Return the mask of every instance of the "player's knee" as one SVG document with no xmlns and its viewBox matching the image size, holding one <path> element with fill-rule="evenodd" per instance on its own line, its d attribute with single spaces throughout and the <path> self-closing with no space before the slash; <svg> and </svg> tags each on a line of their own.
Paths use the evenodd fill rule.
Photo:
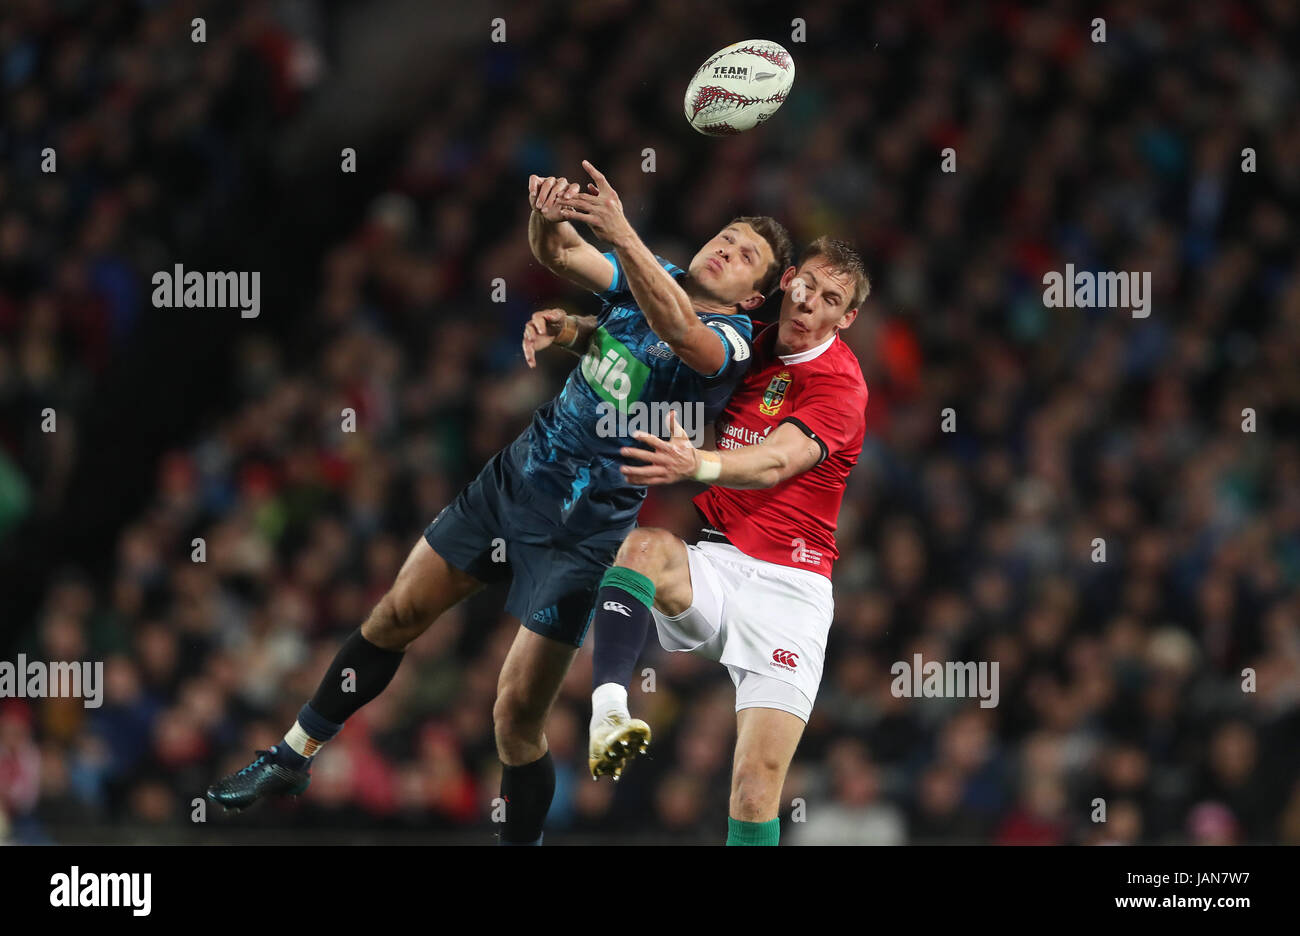
<svg viewBox="0 0 1300 936">
<path fill-rule="evenodd" d="M 505 754 L 517 747 L 534 745 L 540 742 L 544 726 L 544 712 L 540 712 L 517 690 L 507 685 L 499 689 L 493 709 L 494 732 L 499 751 Z"/>
<path fill-rule="evenodd" d="M 778 808 L 784 767 L 777 758 L 754 755 L 740 755 L 734 769 L 731 800 L 732 815 L 736 818 L 748 821 L 765 821 L 775 815 Z"/>
<path fill-rule="evenodd" d="M 614 564 L 649 574 L 664 566 L 669 556 L 675 537 L 666 530 L 654 528 L 636 528 L 626 537 L 619 550 Z"/>
<path fill-rule="evenodd" d="M 362 629 L 363 636 L 372 643 L 389 650 L 403 650 L 426 630 L 433 618 L 400 583 L 390 589 L 373 609 Z"/>
</svg>

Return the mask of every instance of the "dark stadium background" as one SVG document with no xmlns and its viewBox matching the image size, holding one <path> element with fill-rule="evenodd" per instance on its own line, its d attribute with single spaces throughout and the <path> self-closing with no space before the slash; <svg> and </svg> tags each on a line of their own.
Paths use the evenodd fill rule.
<svg viewBox="0 0 1300 936">
<path fill-rule="evenodd" d="M 837 610 L 820 697 L 783 797 L 805 801 L 807 823 L 783 822 L 786 842 L 1300 842 L 1300 237 L 1300 128 L 1295 61 L 1300 21 L 1294 3 L 752 3 L 630 2 L 446 4 L 418 0 L 234 2 L 9 2 L 0 14 L 0 657 L 106 661 L 108 703 L 0 700 L 0 842 L 489 842 L 498 776 L 489 723 L 497 669 L 515 629 L 494 591 L 448 615 L 414 646 L 396 681 L 322 755 L 302 801 L 195 824 L 191 804 L 209 781 L 280 738 L 337 647 L 384 591 L 421 528 L 559 385 L 572 359 L 548 351 L 538 373 L 525 369 L 518 342 L 525 317 L 542 305 L 597 306 L 532 263 L 526 243 L 528 173 L 576 175 L 588 156 L 615 184 L 637 229 L 658 252 L 680 262 L 734 214 L 780 217 L 800 242 L 828 232 L 857 242 L 875 278 L 872 299 L 847 335 L 868 377 L 868 441 L 846 499 L 835 578 Z M 631 702 L 656 728 L 656 745 L 617 789 L 584 776 L 590 648 L 579 657 L 548 732 L 560 771 L 547 842 L 721 842 L 735 723 L 730 682 L 719 666 L 666 655 L 650 644 L 658 692 Z M 785 43 L 798 67 L 792 97 L 760 130 L 719 142 L 691 132 L 680 110 L 686 80 L 710 51 L 751 36 Z M 1001 705 L 893 698 L 888 667 L 919 652 L 929 659 L 1000 661 Z M 1041 276 L 1065 266 L 1152 272 L 1153 313 L 1043 308 Z M 261 271 L 262 312 L 152 308 L 149 276 L 180 262 L 189 270 Z M 652 494 L 641 522 L 690 532 L 687 490 Z M 189 562 L 191 537 L 207 538 L 208 563 Z M 358 433 L 339 432 L 342 407 L 357 408 Z M 56 147 L 58 173 L 40 173 L 43 147 Z M 190 42 L 192 17 L 207 18 L 207 43 Z M 357 173 L 340 173 L 341 148 L 356 148 Z M 489 42 L 493 16 L 506 19 L 507 43 Z M 1106 17 L 1107 42 L 1090 41 L 1092 17 Z M 1241 692 L 1242 668 L 1256 668 L 1258 693 Z M 1107 800 L 1108 823 L 1090 822 L 1094 797 Z M 58 432 L 40 432 L 43 408 L 56 408 Z M 494 277 L 506 279 L 508 302 L 489 301 Z M 1107 562 L 1089 561 L 1096 536 L 1107 539 Z M 957 432 L 939 431 L 943 408 L 956 410 Z M 1242 408 L 1255 408 L 1259 430 L 1242 432 Z M 1241 172 L 1243 146 L 1255 149 L 1257 172 Z M 805 19 L 807 42 L 791 42 L 792 18 Z M 952 146 L 957 172 L 940 172 L 941 150 Z M 641 172 L 643 147 L 655 149 L 656 173 Z"/>
</svg>

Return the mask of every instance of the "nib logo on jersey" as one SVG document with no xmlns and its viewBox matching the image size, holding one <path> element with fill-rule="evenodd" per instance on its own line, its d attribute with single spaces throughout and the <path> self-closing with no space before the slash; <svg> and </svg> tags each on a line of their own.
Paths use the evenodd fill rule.
<svg viewBox="0 0 1300 936">
<path fill-rule="evenodd" d="M 624 344 L 615 338 L 602 326 L 593 335 L 581 364 L 581 373 L 595 392 L 605 401 L 620 409 L 625 409 L 628 400 L 638 400 L 650 371 L 648 366 L 636 358 Z"/>
</svg>

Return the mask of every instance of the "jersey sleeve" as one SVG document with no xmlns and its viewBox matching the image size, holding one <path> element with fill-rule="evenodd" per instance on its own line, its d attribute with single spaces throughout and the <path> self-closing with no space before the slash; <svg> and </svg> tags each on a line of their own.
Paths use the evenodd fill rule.
<svg viewBox="0 0 1300 936">
<path fill-rule="evenodd" d="M 807 390 L 801 394 L 795 407 L 781 422 L 793 424 L 819 445 L 822 453 L 819 463 L 856 440 L 864 425 L 868 392 L 865 383 L 848 379 L 837 375 L 824 377 L 811 383 Z"/>
<path fill-rule="evenodd" d="M 724 361 L 717 372 L 706 377 L 707 380 L 731 383 L 736 383 L 748 368 L 752 360 L 752 324 L 749 318 L 743 315 L 732 316 L 710 316 L 703 319 L 708 328 L 716 333 L 724 348 Z"/>
<path fill-rule="evenodd" d="M 611 251 L 602 254 L 613 266 L 614 274 L 609 287 L 601 291 L 592 292 L 607 303 L 613 304 L 622 301 L 634 301 L 630 290 L 627 286 L 626 279 L 622 266 L 615 252 Z M 685 271 L 681 268 L 656 254 L 656 261 L 675 278 L 679 278 Z"/>
</svg>

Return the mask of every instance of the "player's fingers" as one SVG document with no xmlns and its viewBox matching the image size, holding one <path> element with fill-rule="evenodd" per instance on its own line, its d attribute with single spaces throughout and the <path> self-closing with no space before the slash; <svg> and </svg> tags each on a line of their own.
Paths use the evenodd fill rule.
<svg viewBox="0 0 1300 936">
<path fill-rule="evenodd" d="M 606 186 L 607 181 L 604 175 L 589 161 L 585 159 L 581 163 L 602 190 Z"/>
<path fill-rule="evenodd" d="M 645 468 L 626 466 L 622 470 L 625 478 L 631 483 L 649 486 L 673 483 L 674 478 L 670 473 L 657 466 Z"/>
<path fill-rule="evenodd" d="M 541 182 L 537 197 L 537 203 L 539 208 L 545 208 L 550 200 L 557 181 L 554 177 L 549 177 Z"/>
<path fill-rule="evenodd" d="M 594 184 L 588 183 L 587 187 L 592 194 L 599 194 L 599 190 Z"/>
<path fill-rule="evenodd" d="M 636 467 L 645 467 L 645 464 L 654 464 L 659 457 L 657 453 L 651 450 L 629 447 L 625 447 L 620 450 L 621 456 L 628 459 L 634 459 L 644 464 Z"/>
<path fill-rule="evenodd" d="M 541 208 L 543 203 L 546 199 L 546 179 L 538 176 L 537 179 L 537 185 L 533 187 L 533 208 Z"/>
<path fill-rule="evenodd" d="M 597 216 L 577 206 L 571 205 L 566 205 L 561 208 L 562 214 L 567 217 L 585 221 L 596 219 Z"/>
<path fill-rule="evenodd" d="M 633 438 L 641 443 L 650 446 L 653 450 L 662 451 L 669 448 L 668 444 L 663 440 L 656 436 L 645 432 L 638 431 L 633 434 Z"/>
<path fill-rule="evenodd" d="M 559 177 L 556 181 L 551 191 L 549 199 L 550 203 L 554 203 L 564 195 L 568 190 L 570 186 L 566 178 Z"/>
<path fill-rule="evenodd" d="M 601 200 L 597 195 L 581 192 L 577 192 L 572 195 L 566 196 L 563 200 L 569 204 L 577 204 L 595 206 L 601 204 Z"/>
<path fill-rule="evenodd" d="M 526 336 L 522 342 L 522 346 L 525 359 L 530 368 L 535 368 L 535 355 L 531 343 Z"/>
<path fill-rule="evenodd" d="M 675 439 L 688 439 L 688 436 L 678 420 L 675 410 L 669 409 L 667 422 L 670 436 Z"/>
<path fill-rule="evenodd" d="M 528 187 L 530 202 L 535 202 L 536 194 L 540 185 L 541 178 L 534 174 L 529 176 L 528 183 Z"/>
</svg>

